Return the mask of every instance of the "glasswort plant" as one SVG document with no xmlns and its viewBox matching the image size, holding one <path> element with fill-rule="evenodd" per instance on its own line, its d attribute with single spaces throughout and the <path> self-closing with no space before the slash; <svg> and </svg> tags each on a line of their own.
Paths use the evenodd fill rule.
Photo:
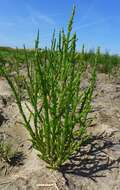
<svg viewBox="0 0 120 190">
<path fill-rule="evenodd" d="M 51 168 L 57 169 L 73 154 L 79 149 L 81 144 L 86 140 L 87 136 L 86 132 L 87 126 L 87 116 L 91 109 L 91 100 L 94 87 L 95 83 L 96 74 L 94 66 L 88 88 L 84 91 L 80 90 L 80 86 L 82 78 L 82 76 L 85 71 L 85 66 L 83 62 L 77 62 L 76 59 L 76 32 L 71 36 L 73 22 L 75 11 L 75 6 L 74 8 L 68 26 L 67 35 L 62 29 L 59 33 L 58 41 L 55 36 L 55 31 L 53 34 L 50 50 L 46 48 L 43 52 L 40 51 L 39 46 L 39 31 L 35 45 L 34 57 L 30 62 L 28 58 L 26 49 L 24 49 L 26 66 L 27 68 L 27 76 L 24 80 L 24 85 L 26 89 L 29 102 L 26 106 L 29 111 L 29 118 L 27 117 L 23 108 L 22 100 L 19 91 L 19 87 L 18 83 L 16 79 L 19 75 L 19 68 L 15 75 L 17 76 L 9 77 L 4 68 L 2 71 L 8 82 L 14 94 L 19 109 L 24 121 L 24 127 L 29 131 L 31 138 L 32 143 L 34 148 L 39 152 L 39 157 L 48 163 Z M 32 105 L 32 109 L 28 106 L 28 105 Z M 30 124 L 32 119 L 34 124 Z M 80 127 L 76 128 L 76 125 Z M 78 106 L 80 106 L 79 111 Z"/>
</svg>

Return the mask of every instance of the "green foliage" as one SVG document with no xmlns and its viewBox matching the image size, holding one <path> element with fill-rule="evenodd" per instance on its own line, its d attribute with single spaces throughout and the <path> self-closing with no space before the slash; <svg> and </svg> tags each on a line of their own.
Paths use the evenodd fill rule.
<svg viewBox="0 0 120 190">
<path fill-rule="evenodd" d="M 24 49 L 25 61 L 27 69 L 27 77 L 23 79 L 24 84 L 29 98 L 29 102 L 26 102 L 26 107 L 29 111 L 29 117 L 27 117 L 23 107 L 23 105 L 19 90 L 18 80 L 15 79 L 17 75 L 18 78 L 20 74 L 18 69 L 19 65 L 16 67 L 17 69 L 16 75 L 9 77 L 6 71 L 3 68 L 2 71 L 8 82 L 13 92 L 16 99 L 17 104 L 24 121 L 24 125 L 30 134 L 32 143 L 34 148 L 39 151 L 39 157 L 46 161 L 52 168 L 56 169 L 60 167 L 67 159 L 79 149 L 81 145 L 88 138 L 86 129 L 88 128 L 87 116 L 91 109 L 91 100 L 96 78 L 95 65 L 93 68 L 91 79 L 89 82 L 88 88 L 84 91 L 80 88 L 82 78 L 85 71 L 86 65 L 81 61 L 77 61 L 76 44 L 76 32 L 71 36 L 72 27 L 75 10 L 75 6 L 74 8 L 68 26 L 67 35 L 63 30 L 59 32 L 59 38 L 57 41 L 54 31 L 50 50 L 46 48 L 42 54 L 39 50 L 39 31 L 35 45 L 35 49 L 33 58 L 30 62 L 26 49 Z M 34 125 L 30 123 L 32 119 Z"/>
<path fill-rule="evenodd" d="M 7 70 L 9 74 L 15 71 L 16 63 L 17 62 L 19 63 L 21 67 L 23 67 L 25 63 L 24 56 L 24 49 L 20 49 L 18 50 L 17 48 L 15 49 L 7 47 L 0 47 L 0 68 L 2 67 L 5 67 Z M 31 59 L 33 58 L 34 50 L 31 50 L 27 49 L 27 53 L 30 60 Z M 2 76 L 1 68 L 0 71 L 0 76 Z"/>
<path fill-rule="evenodd" d="M 20 90 L 21 88 L 22 92 L 25 87 L 25 82 L 24 84 L 25 76 L 24 75 L 20 74 L 15 76 L 15 80 L 17 84 L 17 88 L 18 86 Z"/>
<path fill-rule="evenodd" d="M 88 51 L 90 52 L 85 52 L 85 48 L 84 45 L 83 45 L 81 53 L 79 53 L 79 59 L 77 60 L 81 60 L 85 62 L 87 66 L 88 65 L 92 65 L 91 66 L 93 65 L 96 58 L 97 58 L 97 71 L 100 72 L 105 73 L 110 75 L 108 76 L 112 75 L 116 75 L 117 74 L 120 67 L 120 57 L 117 55 L 111 55 L 107 52 L 105 53 L 101 53 L 101 50 L 99 46 L 96 51 L 96 52 L 93 50 Z"/>
</svg>

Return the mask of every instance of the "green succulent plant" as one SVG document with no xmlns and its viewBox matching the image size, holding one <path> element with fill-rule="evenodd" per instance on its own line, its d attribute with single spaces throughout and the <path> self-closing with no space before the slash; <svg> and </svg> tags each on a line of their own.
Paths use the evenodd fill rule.
<svg viewBox="0 0 120 190">
<path fill-rule="evenodd" d="M 55 36 L 55 31 L 53 34 L 52 41 L 50 50 L 46 48 L 43 53 L 39 49 L 39 31 L 36 39 L 33 59 L 30 62 L 28 56 L 26 49 L 24 48 L 25 61 L 27 69 L 27 77 L 23 79 L 23 82 L 27 92 L 27 96 L 29 97 L 29 105 L 26 101 L 26 107 L 29 112 L 29 118 L 27 117 L 23 107 L 22 100 L 20 95 L 18 86 L 17 82 L 14 77 L 9 77 L 4 69 L 2 69 L 2 72 L 6 78 L 13 92 L 20 112 L 23 118 L 23 124 L 30 134 L 33 146 L 38 152 L 39 157 L 48 163 L 51 168 L 57 169 L 69 159 L 71 155 L 75 153 L 80 147 L 83 142 L 87 139 L 87 126 L 88 128 L 87 116 L 91 109 L 91 101 L 96 79 L 96 66 L 94 65 L 92 70 L 91 79 L 88 86 L 84 91 L 80 89 L 81 81 L 86 68 L 85 62 L 77 60 L 76 45 L 77 38 L 75 33 L 71 34 L 73 22 L 75 11 L 75 6 L 73 9 L 72 15 L 70 18 L 66 35 L 64 30 L 60 30 L 58 40 Z M 16 75 L 19 76 L 19 69 L 17 69 Z M 32 119 L 34 124 L 30 124 Z M 76 128 L 76 125 L 80 127 Z"/>
</svg>

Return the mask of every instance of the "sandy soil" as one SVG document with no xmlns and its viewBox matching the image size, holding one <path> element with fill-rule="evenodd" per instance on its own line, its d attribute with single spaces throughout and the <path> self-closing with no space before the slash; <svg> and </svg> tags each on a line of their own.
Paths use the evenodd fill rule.
<svg viewBox="0 0 120 190">
<path fill-rule="evenodd" d="M 9 165 L 0 160 L 0 190 L 63 190 L 67 189 L 72 190 L 120 190 L 120 79 L 109 79 L 108 75 L 102 74 L 98 74 L 96 88 L 94 94 L 94 98 L 92 102 L 93 107 L 93 111 L 89 115 L 93 120 L 89 129 L 89 131 L 92 135 L 90 142 L 80 149 L 79 153 L 72 157 L 69 162 L 62 167 L 59 172 L 48 169 L 47 168 L 45 163 L 37 157 L 37 152 L 33 150 L 30 142 L 28 132 L 24 129 L 20 123 L 21 119 L 20 115 L 13 96 L 11 91 L 5 79 L 1 77 L 0 80 L 0 139 L 4 138 L 7 142 L 11 144 L 13 148 L 17 152 L 16 156 L 12 165 Z M 83 85 L 86 86 L 86 81 Z"/>
</svg>

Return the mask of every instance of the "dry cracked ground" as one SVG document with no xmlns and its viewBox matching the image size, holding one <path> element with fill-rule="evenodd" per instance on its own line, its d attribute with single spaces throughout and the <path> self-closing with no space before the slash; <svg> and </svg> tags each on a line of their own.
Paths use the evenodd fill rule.
<svg viewBox="0 0 120 190">
<path fill-rule="evenodd" d="M 59 172 L 57 171 L 53 171 L 47 168 L 45 163 L 37 157 L 36 151 L 32 149 L 27 131 L 21 126 L 20 122 L 21 118 L 14 99 L 10 89 L 5 79 L 1 77 L 0 80 L 0 140 L 4 139 L 6 141 L 11 145 L 15 153 L 11 161 L 7 163 L 2 159 L 0 159 L 0 190 L 120 190 L 120 78 L 117 77 L 109 79 L 108 75 L 102 74 L 98 74 L 97 79 L 96 88 L 94 94 L 94 98 L 92 102 L 93 106 L 93 109 L 89 116 L 89 117 L 94 118 L 88 131 L 93 135 L 89 142 L 80 149 L 79 153 L 70 158 L 69 162 L 62 167 Z M 87 84 L 85 81 L 83 84 L 83 88 L 85 88 Z M 27 109 L 26 112 L 27 115 Z"/>
</svg>

